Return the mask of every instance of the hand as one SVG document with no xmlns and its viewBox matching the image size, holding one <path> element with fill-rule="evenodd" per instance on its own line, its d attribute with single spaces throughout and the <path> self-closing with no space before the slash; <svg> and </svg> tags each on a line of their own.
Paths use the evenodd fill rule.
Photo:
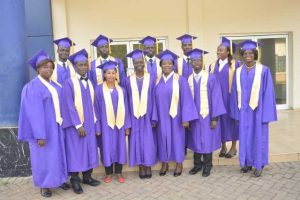
<svg viewBox="0 0 300 200">
<path fill-rule="evenodd" d="M 86 135 L 85 130 L 83 126 L 82 126 L 77 130 L 78 132 L 80 137 L 85 137 Z"/>
<path fill-rule="evenodd" d="M 183 122 L 182 125 L 184 128 L 188 128 L 189 126 L 189 122 Z"/>
<path fill-rule="evenodd" d="M 101 135 L 101 132 L 97 132 L 96 135 L 99 136 Z"/>
<path fill-rule="evenodd" d="M 212 120 L 210 124 L 210 128 L 213 129 L 215 129 L 217 125 L 217 120 Z"/>
<path fill-rule="evenodd" d="M 125 131 L 125 135 L 128 136 L 130 133 L 130 129 L 126 129 Z"/>
<path fill-rule="evenodd" d="M 43 139 L 38 139 L 37 142 L 40 147 L 43 147 L 45 144 L 45 140 Z"/>
<path fill-rule="evenodd" d="M 156 123 L 152 123 L 152 128 L 156 128 L 157 126 L 157 124 Z"/>
</svg>

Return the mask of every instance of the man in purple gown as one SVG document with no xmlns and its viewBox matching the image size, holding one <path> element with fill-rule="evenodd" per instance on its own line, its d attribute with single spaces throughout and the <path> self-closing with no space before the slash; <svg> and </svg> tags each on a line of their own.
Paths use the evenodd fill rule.
<svg viewBox="0 0 300 200">
<path fill-rule="evenodd" d="M 139 42 L 144 45 L 144 49 L 146 54 L 145 59 L 146 61 L 145 72 L 149 73 L 151 76 L 156 77 L 161 75 L 161 68 L 159 65 L 159 60 L 155 55 L 156 51 L 158 51 L 157 43 L 157 39 L 153 37 L 149 36 L 148 36 L 139 41 Z"/>
<path fill-rule="evenodd" d="M 51 78 L 52 80 L 57 82 L 62 85 L 63 85 L 64 81 L 71 77 L 71 76 L 75 75 L 75 71 L 72 64 L 68 61 L 68 57 L 69 57 L 72 46 L 75 45 L 68 37 L 63 38 L 52 41 L 57 45 L 57 50 L 58 58 L 56 62 L 55 63 L 55 68 Z"/>
<path fill-rule="evenodd" d="M 148 178 L 152 178 L 151 166 L 155 165 L 157 160 L 156 155 L 156 138 L 152 128 L 151 118 L 152 110 L 152 96 L 155 85 L 156 78 L 156 74 L 151 75 L 144 71 L 145 65 L 143 51 L 139 50 L 135 50 L 130 53 L 126 56 L 132 58 L 133 62 L 135 73 L 128 77 L 126 81 L 126 85 L 127 93 L 129 100 L 130 115 L 132 124 L 131 129 L 129 140 L 129 166 L 134 166 L 139 165 L 139 176 L 141 179 Z"/>
<path fill-rule="evenodd" d="M 67 172 L 64 138 L 64 133 L 61 126 L 62 119 L 60 113 L 60 101 L 61 87 L 50 79 L 54 69 L 54 64 L 45 51 L 41 50 L 30 59 L 29 62 L 39 75 L 24 86 L 22 91 L 22 95 L 19 119 L 19 125 L 18 140 L 29 142 L 32 173 L 34 185 L 41 188 L 41 196 L 48 197 L 52 196 L 51 188 L 56 188 L 64 184 L 68 177 Z M 65 186 L 63 189 L 67 189 Z"/>
<path fill-rule="evenodd" d="M 233 80 L 232 90 L 230 98 L 231 117 L 239 121 L 239 131 L 240 135 L 239 154 L 240 165 L 243 173 L 250 172 L 253 166 L 255 169 L 253 175 L 255 177 L 260 177 L 264 166 L 266 166 L 269 162 L 268 156 L 269 136 L 269 123 L 277 120 L 277 115 L 275 97 L 272 78 L 270 68 L 259 63 L 258 60 L 258 45 L 255 41 L 247 40 L 240 44 L 241 50 L 241 55 L 243 56 L 244 64 L 236 70 Z"/>
<path fill-rule="evenodd" d="M 190 121 L 197 119 L 197 115 L 196 108 L 193 101 L 191 91 L 185 78 L 173 72 L 173 68 L 177 55 L 167 49 L 158 55 L 163 73 L 161 77 L 158 77 L 154 93 L 153 108 L 152 119 L 157 125 L 157 134 L 158 158 L 162 163 L 162 167 L 160 171 L 160 175 L 165 176 L 168 169 L 168 162 L 172 161 L 176 161 L 176 168 L 174 172 L 174 177 L 180 176 L 182 172 L 182 163 L 185 157 L 185 130 L 189 125 Z"/>
<path fill-rule="evenodd" d="M 95 125 L 96 120 L 94 112 L 94 92 L 92 84 L 87 78 L 86 74 L 89 66 L 87 53 L 84 49 L 70 56 L 69 59 L 73 64 L 77 74 L 65 81 L 63 88 L 63 105 L 62 109 L 63 123 L 63 127 L 65 131 L 66 141 L 66 152 L 68 168 L 68 171 L 71 177 L 71 184 L 74 192 L 80 195 L 83 191 L 80 184 L 79 173 L 81 171 L 83 175 L 83 184 L 87 184 L 95 187 L 101 183 L 91 177 L 93 169 L 99 165 Z"/>
<path fill-rule="evenodd" d="M 197 38 L 197 37 L 187 34 L 185 34 L 181 36 L 176 39 L 181 41 L 181 47 L 183 51 L 183 55 L 182 56 L 178 58 L 177 62 L 174 67 L 174 71 L 179 74 L 179 75 L 185 77 L 187 80 L 189 77 L 193 72 L 192 66 L 191 64 L 191 60 L 187 54 L 188 54 L 189 50 L 190 52 L 193 48 L 192 41 Z"/>
<path fill-rule="evenodd" d="M 92 45 L 96 47 L 97 49 L 97 58 L 91 62 L 91 69 L 88 74 L 88 76 L 95 88 L 95 87 L 103 82 L 103 73 L 101 69 L 96 67 L 108 61 L 112 61 L 117 62 L 117 80 L 119 85 L 123 87 L 125 86 L 126 76 L 126 72 L 124 68 L 124 64 L 122 60 L 120 58 L 116 58 L 110 55 L 111 53 L 111 48 L 110 43 L 114 41 L 113 40 L 108 38 L 104 35 L 100 35 L 93 41 Z"/>
<path fill-rule="evenodd" d="M 193 74 L 189 76 L 188 82 L 193 95 L 194 100 L 198 115 L 198 119 L 191 122 L 190 127 L 191 131 L 187 136 L 187 147 L 193 151 L 194 151 L 194 167 L 190 170 L 189 174 L 193 175 L 199 172 L 203 168 L 202 176 L 205 177 L 209 176 L 212 166 L 212 154 L 216 149 L 220 148 L 221 142 L 220 122 L 218 118 L 226 112 L 222 98 L 222 94 L 219 82 L 214 75 L 203 69 L 203 56 L 208 52 L 198 49 L 194 49 L 188 53 L 191 59 L 191 63 L 193 67 Z M 201 159 L 203 155 L 203 162 Z"/>
</svg>

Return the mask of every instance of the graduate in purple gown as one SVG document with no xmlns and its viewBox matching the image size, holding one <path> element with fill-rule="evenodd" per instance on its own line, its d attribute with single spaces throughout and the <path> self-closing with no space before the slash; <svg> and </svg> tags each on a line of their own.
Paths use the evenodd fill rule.
<svg viewBox="0 0 300 200">
<path fill-rule="evenodd" d="M 155 53 L 158 53 L 157 39 L 153 37 L 149 36 L 148 36 L 139 41 L 141 42 L 140 43 L 144 45 L 144 49 L 146 54 L 145 59 L 146 59 L 146 63 L 145 72 L 149 73 L 150 75 L 154 77 L 161 76 L 162 70 L 161 72 L 161 68 L 159 65 L 159 60 L 155 55 Z"/>
<path fill-rule="evenodd" d="M 71 62 L 69 62 L 68 58 L 70 54 L 71 49 L 75 44 L 67 37 L 59 39 L 53 41 L 57 46 L 57 50 L 58 58 L 56 62 L 55 63 L 55 68 L 51 77 L 51 80 L 55 81 L 63 85 L 64 81 L 71 77 L 71 76 L 75 75 L 75 70 Z"/>
<path fill-rule="evenodd" d="M 260 177 L 264 166 L 266 166 L 269 162 L 268 158 L 269 138 L 269 123 L 277 120 L 277 115 L 274 89 L 271 72 L 268 66 L 263 65 L 258 62 L 258 45 L 255 41 L 247 40 L 240 44 L 241 50 L 241 55 L 243 56 L 244 64 L 236 70 L 235 75 L 233 79 L 232 90 L 230 98 L 230 113 L 233 118 L 239 121 L 239 132 L 240 136 L 239 151 L 239 155 L 240 165 L 243 173 L 250 171 L 254 167 L 253 177 Z"/>
<path fill-rule="evenodd" d="M 117 66 L 116 70 L 117 70 L 116 78 L 120 86 L 125 87 L 126 76 L 126 72 L 124 68 L 124 64 L 122 60 L 120 58 L 116 58 L 110 55 L 111 54 L 111 50 L 110 43 L 114 41 L 112 40 L 103 35 L 100 35 L 94 40 L 95 41 L 91 44 L 97 48 L 97 53 L 98 57 L 94 60 L 91 63 L 91 69 L 88 74 L 89 79 L 90 79 L 94 86 L 95 89 L 95 87 L 103 82 L 103 73 L 101 69 L 96 67 L 108 61 L 113 61 L 117 62 Z"/>
<path fill-rule="evenodd" d="M 187 55 L 189 51 L 190 51 L 194 48 L 193 47 L 192 41 L 197 38 L 197 37 L 187 34 L 185 34 L 181 36 L 176 39 L 181 41 L 181 47 L 183 51 L 183 55 L 182 56 L 178 58 L 177 62 L 175 63 L 174 70 L 177 73 L 181 76 L 185 77 L 187 80 L 189 77 L 193 72 L 191 61 L 188 55 Z"/>
<path fill-rule="evenodd" d="M 194 167 L 190 170 L 189 174 L 193 175 L 199 172 L 203 168 L 202 176 L 205 177 L 209 176 L 212 166 L 212 152 L 220 148 L 221 142 L 221 130 L 219 117 L 225 113 L 226 113 L 222 98 L 222 91 L 218 80 L 214 74 L 210 73 L 206 70 L 202 70 L 204 65 L 203 62 L 203 56 L 208 52 L 198 49 L 194 49 L 188 53 L 191 59 L 191 63 L 193 67 L 193 74 L 189 76 L 188 82 L 193 95 L 198 114 L 198 119 L 191 122 L 190 127 L 191 131 L 187 136 L 187 145 L 194 153 Z M 201 160 L 203 156 L 203 161 Z"/>
<path fill-rule="evenodd" d="M 157 126 L 158 159 L 162 162 L 162 167 L 160 171 L 160 176 L 165 176 L 168 169 L 168 163 L 172 161 L 176 162 L 176 168 L 174 172 L 174 177 L 180 176 L 183 168 L 182 163 L 185 157 L 185 128 L 188 128 L 189 122 L 198 118 L 198 115 L 192 97 L 191 91 L 185 78 L 173 72 L 174 63 L 177 57 L 174 53 L 168 50 L 165 50 L 158 55 L 162 69 L 163 76 L 157 78 L 154 94 L 153 107 L 152 120 Z"/>
<path fill-rule="evenodd" d="M 101 183 L 97 180 L 93 179 L 91 176 L 93 169 L 99 165 L 98 158 L 98 154 L 95 125 L 96 121 L 94 110 L 94 90 L 91 82 L 87 78 L 86 74 L 89 67 L 87 51 L 83 49 L 72 55 L 69 58 L 73 65 L 76 71 L 76 75 L 66 80 L 63 87 L 63 106 L 62 110 L 63 122 L 63 127 L 65 131 L 66 155 L 67 157 L 68 171 L 71 177 L 71 184 L 74 192 L 78 194 L 83 193 L 80 183 L 79 172 L 82 172 L 83 176 L 82 183 L 92 186 L 96 186 Z"/>
<path fill-rule="evenodd" d="M 33 180 L 35 186 L 41 188 L 41 196 L 48 197 L 52 196 L 51 188 L 55 188 L 64 184 L 68 177 L 67 172 L 64 138 L 64 134 L 61 126 L 62 120 L 60 110 L 61 105 L 60 104 L 61 86 L 50 79 L 54 69 L 54 64 L 45 51 L 41 50 L 28 61 L 37 72 L 38 76 L 25 85 L 22 91 L 21 105 L 20 110 L 18 140 L 29 142 L 31 163 Z"/>
<path fill-rule="evenodd" d="M 95 92 L 95 108 L 97 119 L 97 128 L 98 143 L 100 147 L 102 162 L 105 168 L 105 173 L 104 182 L 108 183 L 112 181 L 112 177 L 113 171 L 117 176 L 118 183 L 124 183 L 125 179 L 122 174 L 122 166 L 127 163 L 126 152 L 126 137 L 130 132 L 130 128 L 131 124 L 128 106 L 126 91 L 118 85 L 116 79 L 117 69 L 116 71 L 117 63 L 113 61 L 108 61 L 97 67 L 100 67 L 104 73 L 104 82 L 96 87 Z"/>
<path fill-rule="evenodd" d="M 141 179 L 148 178 L 152 178 L 151 166 L 155 165 L 157 160 L 156 153 L 156 138 L 153 131 L 152 126 L 151 120 L 152 108 L 152 95 L 154 87 L 155 87 L 156 75 L 151 76 L 150 74 L 144 71 L 145 65 L 143 51 L 139 50 L 135 50 L 130 53 L 126 56 L 132 58 L 135 73 L 128 77 L 126 81 L 126 85 L 127 93 L 129 101 L 130 115 L 132 124 L 131 131 L 129 139 L 129 166 L 134 166 L 139 165 L 139 176 Z"/>
<path fill-rule="evenodd" d="M 231 118 L 229 113 L 230 107 L 230 96 L 232 83 L 234 72 L 240 65 L 240 62 L 232 57 L 232 55 L 235 50 L 236 45 L 229 40 L 225 37 L 222 37 L 221 43 L 217 49 L 217 54 L 218 58 L 215 62 L 210 65 L 210 72 L 216 75 L 220 83 L 222 92 L 222 96 L 227 113 L 221 116 L 220 115 L 221 135 L 222 145 L 221 150 L 219 154 L 219 157 L 231 158 L 237 154 L 236 144 L 239 137 L 238 125 L 237 121 Z M 232 141 L 232 145 L 229 151 L 227 152 L 226 141 Z"/>
</svg>

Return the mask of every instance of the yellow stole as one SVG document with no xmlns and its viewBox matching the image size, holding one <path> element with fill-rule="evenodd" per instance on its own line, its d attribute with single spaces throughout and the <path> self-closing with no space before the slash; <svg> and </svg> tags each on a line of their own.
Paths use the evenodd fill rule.
<svg viewBox="0 0 300 200">
<path fill-rule="evenodd" d="M 231 93 L 232 82 L 235 69 L 236 69 L 235 64 L 236 66 L 236 60 L 234 59 L 232 59 L 231 64 L 229 68 L 229 84 L 228 82 L 229 86 L 229 93 Z M 214 72 L 216 66 L 216 62 L 218 61 L 214 62 L 211 65 L 210 69 L 210 73 L 214 73 Z"/>
<path fill-rule="evenodd" d="M 74 101 L 75 107 L 80 119 L 80 120 L 83 125 L 84 119 L 84 114 L 83 109 L 82 96 L 80 84 L 79 79 L 75 76 L 74 75 L 71 79 L 73 84 L 74 92 Z M 96 123 L 96 119 L 94 109 L 94 91 L 92 83 L 88 79 L 87 84 L 88 84 L 90 93 L 93 106 L 94 123 L 95 121 Z"/>
<path fill-rule="evenodd" d="M 55 67 L 53 71 L 53 73 L 51 77 L 51 80 L 57 82 L 58 76 L 57 67 L 58 63 L 56 62 L 54 63 Z M 70 70 L 70 74 L 72 78 L 76 73 L 73 66 L 71 62 L 70 63 L 68 59 L 67 62 L 67 66 Z"/>
<path fill-rule="evenodd" d="M 257 63 L 256 63 L 254 80 L 252 85 L 250 98 L 249 105 L 252 109 L 253 111 L 258 105 L 259 100 L 259 96 L 261 81 L 261 76 L 263 67 L 261 64 Z M 242 95 L 240 78 L 241 74 L 241 71 L 244 66 L 246 67 L 244 64 L 243 66 L 238 68 L 236 72 L 237 91 L 238 95 L 238 108 L 241 109 L 241 95 Z"/>
<path fill-rule="evenodd" d="M 177 72 L 181 77 L 183 70 L 183 57 L 179 57 L 177 61 Z"/>
<path fill-rule="evenodd" d="M 172 94 L 171 103 L 169 111 L 170 116 L 173 118 L 175 118 L 177 114 L 178 105 L 179 97 L 179 75 L 175 73 L 173 75 L 172 90 L 173 88 Z M 157 78 L 156 85 L 158 84 L 163 75 L 162 75 Z"/>
<path fill-rule="evenodd" d="M 115 125 L 119 129 L 120 129 L 124 126 L 125 118 L 125 112 L 124 95 L 121 87 L 116 83 L 116 85 L 115 87 L 118 93 L 118 99 L 117 116 L 115 117 L 112 100 L 111 95 L 111 93 L 108 87 L 106 82 L 103 82 L 103 92 L 105 104 L 106 113 L 108 125 L 110 126 L 113 130 Z"/>
<path fill-rule="evenodd" d="M 38 77 L 42 83 L 42 84 L 46 86 L 49 91 L 51 95 L 54 107 L 55 112 L 56 122 L 60 125 L 62 125 L 62 121 L 60 109 L 59 98 L 58 94 L 55 88 L 49 83 L 45 80 L 39 75 L 38 76 Z"/>
<path fill-rule="evenodd" d="M 136 80 L 136 75 L 134 74 L 133 73 L 130 77 L 130 82 L 132 94 L 133 108 L 134 116 L 138 119 L 146 114 L 147 110 L 148 91 L 149 86 L 150 82 L 150 75 L 147 73 L 145 73 L 144 76 L 143 84 L 141 94 L 141 99 L 139 96 L 138 88 Z"/>
<path fill-rule="evenodd" d="M 98 85 L 102 83 L 103 83 L 103 76 L 102 69 L 96 67 L 102 64 L 101 57 L 98 57 L 95 61 L 95 69 L 97 81 L 97 85 Z M 116 78 L 118 83 L 120 83 L 120 78 L 118 64 L 116 67 L 117 74 L 116 72 Z M 108 60 L 115 61 L 116 61 L 114 57 L 110 56 L 108 56 Z"/>
<path fill-rule="evenodd" d="M 204 118 L 209 114 L 209 110 L 208 97 L 207 85 L 209 74 L 209 72 L 204 70 L 202 70 L 201 80 L 200 87 L 200 115 Z M 194 99 L 194 76 L 195 75 L 191 74 L 188 79 L 188 81 L 190 88 L 192 92 L 193 97 Z"/>
<path fill-rule="evenodd" d="M 156 65 L 157 77 L 160 76 L 161 76 L 162 72 L 162 70 L 159 63 L 160 63 L 160 61 L 156 56 L 155 59 Z M 149 73 L 147 67 L 147 66 L 146 64 L 144 69 L 146 70 L 143 70 L 147 73 Z M 147 63 L 146 57 L 145 59 L 146 63 Z"/>
</svg>

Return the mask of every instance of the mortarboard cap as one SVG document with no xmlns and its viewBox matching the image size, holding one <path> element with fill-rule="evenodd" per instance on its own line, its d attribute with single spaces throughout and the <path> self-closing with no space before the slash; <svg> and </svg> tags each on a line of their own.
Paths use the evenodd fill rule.
<svg viewBox="0 0 300 200">
<path fill-rule="evenodd" d="M 208 53 L 209 52 L 196 48 L 194 49 L 190 51 L 189 51 L 187 55 L 192 59 L 201 59 L 203 55 Z"/>
<path fill-rule="evenodd" d="M 129 57 L 133 59 L 134 60 L 135 59 L 139 59 L 144 57 L 144 52 L 142 50 L 138 49 L 134 50 L 125 56 L 128 57 Z"/>
<path fill-rule="evenodd" d="M 234 51 L 235 53 L 236 48 L 236 44 L 232 42 L 232 41 L 225 37 L 222 37 L 221 40 L 221 44 L 219 44 L 227 47 L 230 49 L 231 52 L 232 50 L 231 55 Z"/>
<path fill-rule="evenodd" d="M 157 55 L 157 57 L 161 60 L 169 60 L 173 61 L 177 59 L 178 57 L 176 54 L 171 51 L 167 49 L 168 50 L 165 50 Z"/>
<path fill-rule="evenodd" d="M 69 58 L 68 58 L 73 65 L 74 65 L 79 61 L 87 61 L 88 59 L 88 54 L 86 50 L 84 49 L 81 50 L 69 56 Z"/>
<path fill-rule="evenodd" d="M 180 40 L 183 44 L 192 43 L 192 40 L 196 39 L 197 37 L 187 34 L 185 34 L 177 38 L 177 40 Z"/>
<path fill-rule="evenodd" d="M 62 46 L 68 48 L 76 44 L 74 43 L 67 37 L 64 38 L 59 39 L 52 41 L 58 46 Z"/>
<path fill-rule="evenodd" d="M 115 69 L 117 66 L 117 62 L 110 60 L 96 67 L 102 69 L 104 71 L 112 69 Z"/>
<path fill-rule="evenodd" d="M 146 37 L 139 41 L 140 43 L 146 46 L 154 46 L 156 42 L 156 38 L 149 36 Z"/>
<path fill-rule="evenodd" d="M 251 40 L 246 40 L 238 44 L 242 50 L 250 50 L 255 49 L 259 46 L 261 46 L 261 43 L 258 43 Z"/>
<path fill-rule="evenodd" d="M 107 38 L 109 37 L 107 37 L 103 35 L 99 35 L 93 42 L 92 45 L 96 47 L 105 45 L 110 43 L 114 40 Z"/>
<path fill-rule="evenodd" d="M 39 50 L 38 52 L 31 57 L 28 61 L 28 63 L 32 66 L 34 70 L 37 70 L 38 65 L 42 62 L 41 61 L 48 59 L 51 60 L 51 59 L 47 53 L 45 53 L 47 52 L 43 50 Z"/>
</svg>

